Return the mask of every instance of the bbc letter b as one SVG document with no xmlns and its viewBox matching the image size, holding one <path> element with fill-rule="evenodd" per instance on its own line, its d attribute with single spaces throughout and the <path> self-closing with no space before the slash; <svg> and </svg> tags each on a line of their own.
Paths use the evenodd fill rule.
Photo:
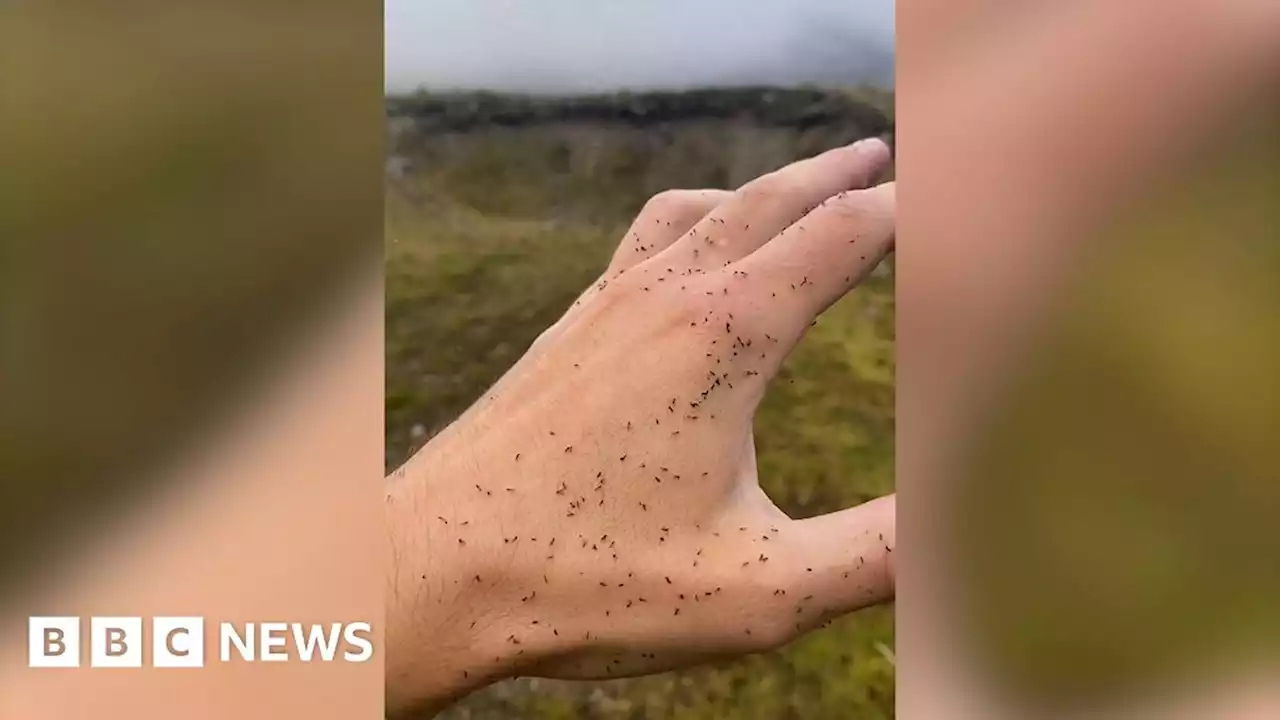
<svg viewBox="0 0 1280 720">
<path fill-rule="evenodd" d="M 142 619 L 138 617 L 92 617 L 91 622 L 90 648 L 91 652 L 91 667 L 139 668 L 142 664 Z"/>
<path fill-rule="evenodd" d="M 29 667 L 79 667 L 80 651 L 79 641 L 80 619 L 76 617 L 30 617 L 29 622 Z"/>
</svg>

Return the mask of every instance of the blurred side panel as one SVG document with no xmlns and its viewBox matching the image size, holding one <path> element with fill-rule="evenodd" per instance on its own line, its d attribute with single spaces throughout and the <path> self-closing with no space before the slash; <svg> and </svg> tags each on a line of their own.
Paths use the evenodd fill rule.
<svg viewBox="0 0 1280 720">
<path fill-rule="evenodd" d="M 1280 402 L 1274 372 L 1280 365 L 1280 129 L 1280 5 L 1261 2 L 958 2 L 934 13 L 936 3 L 902 0 L 898 20 L 899 339 L 898 452 L 899 480 L 898 703 L 899 717 L 1280 717 L 1280 453 Z"/>
<path fill-rule="evenodd" d="M 0 427 L 0 717 L 39 717 L 173 717 L 381 716 L 381 679 L 377 663 L 247 665 L 191 671 L 26 671 L 26 617 L 35 615 L 100 615 L 139 616 L 205 616 L 211 656 L 216 657 L 218 621 L 376 622 L 380 612 L 378 480 L 381 476 L 381 191 L 383 147 L 381 5 L 368 3 L 156 2 L 19 2 L 7 3 L 0 26 L 4 97 L 0 130 Z"/>
</svg>

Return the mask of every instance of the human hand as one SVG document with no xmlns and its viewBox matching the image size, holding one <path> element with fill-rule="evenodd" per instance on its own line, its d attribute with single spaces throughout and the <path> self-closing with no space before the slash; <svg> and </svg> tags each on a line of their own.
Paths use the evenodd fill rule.
<svg viewBox="0 0 1280 720">
<path fill-rule="evenodd" d="M 889 150 L 880 140 L 869 140 L 790 165 L 733 191 L 673 191 L 656 196 L 639 215 L 604 274 L 491 390 L 388 480 L 387 501 L 391 557 L 386 630 L 389 710 L 439 700 L 507 675 L 604 678 L 656 672 L 708 659 L 772 648 L 837 615 L 892 598 L 893 499 L 885 498 L 827 516 L 793 522 L 767 498 L 758 485 L 751 421 L 769 380 L 818 314 L 859 283 L 893 247 L 894 184 L 862 190 L 888 167 Z"/>
</svg>

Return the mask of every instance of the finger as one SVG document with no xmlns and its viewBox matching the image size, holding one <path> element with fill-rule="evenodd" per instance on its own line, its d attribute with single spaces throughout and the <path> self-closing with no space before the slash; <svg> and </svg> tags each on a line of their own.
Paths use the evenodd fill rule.
<svg viewBox="0 0 1280 720">
<path fill-rule="evenodd" d="M 731 191 L 716 189 L 689 190 L 677 189 L 662 192 L 650 198 L 634 220 L 600 279 L 584 290 L 570 308 L 559 320 L 537 337 L 530 347 L 530 352 L 535 351 L 557 336 L 577 318 L 584 302 L 607 285 L 609 281 L 627 270 L 656 255 L 667 248 L 715 208 L 733 195 Z"/>
<path fill-rule="evenodd" d="M 890 150 L 882 140 L 871 138 L 792 164 L 747 183 L 694 226 L 671 250 L 677 253 L 688 252 L 688 264 L 705 269 L 718 268 L 748 255 L 826 199 L 840 192 L 868 186 L 885 171 L 890 161 Z"/>
<path fill-rule="evenodd" d="M 730 267 L 739 277 L 747 279 L 752 292 L 786 323 L 782 333 L 796 339 L 815 317 L 860 283 L 894 247 L 895 227 L 896 186 L 891 182 L 869 189 L 842 193 L 829 199 L 751 255 Z"/>
<path fill-rule="evenodd" d="M 774 542 L 781 542 L 788 560 L 787 595 L 794 603 L 792 632 L 803 632 L 819 625 L 834 617 L 865 607 L 893 600 L 895 596 L 894 556 L 896 517 L 896 497 L 888 495 L 852 508 L 813 518 L 790 522 Z"/>
<path fill-rule="evenodd" d="M 606 278 L 612 277 L 666 249 L 693 227 L 715 208 L 733 196 L 733 192 L 717 189 L 698 190 L 668 190 L 653 196 L 637 216 L 614 255 L 605 274 Z"/>
</svg>

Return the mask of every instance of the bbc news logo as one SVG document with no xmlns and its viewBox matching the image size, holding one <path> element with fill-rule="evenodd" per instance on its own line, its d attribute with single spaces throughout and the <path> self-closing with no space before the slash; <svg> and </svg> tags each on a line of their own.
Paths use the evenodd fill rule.
<svg viewBox="0 0 1280 720">
<path fill-rule="evenodd" d="M 296 659 L 302 662 L 366 662 L 372 657 L 371 625 L 367 622 L 311 624 L 277 622 L 239 623 L 222 622 L 218 625 L 217 660 L 221 662 L 284 662 Z M 145 642 L 143 617 L 93 617 L 89 619 L 87 640 L 82 644 L 80 617 L 30 617 L 29 622 L 29 666 L 47 668 L 80 667 L 82 658 L 82 645 L 88 645 L 90 667 L 137 668 L 143 667 Z M 152 617 L 150 625 L 150 665 L 162 668 L 198 668 L 205 666 L 205 622 L 203 617 Z"/>
</svg>

